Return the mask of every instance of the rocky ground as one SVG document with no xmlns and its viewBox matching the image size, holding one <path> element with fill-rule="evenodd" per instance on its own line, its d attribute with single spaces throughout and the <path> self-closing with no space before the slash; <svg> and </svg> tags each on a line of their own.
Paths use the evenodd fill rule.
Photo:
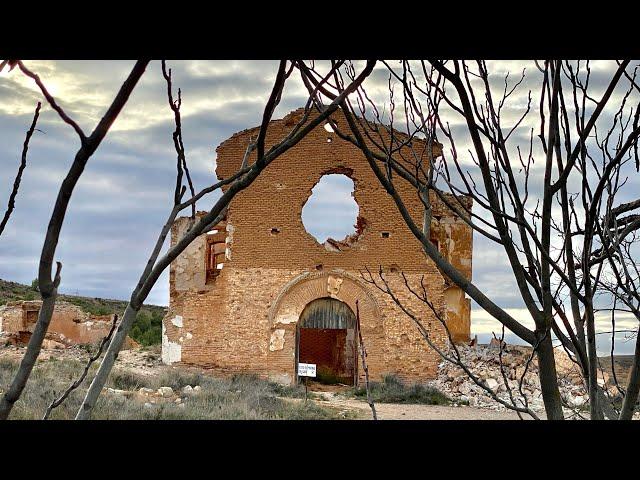
<svg viewBox="0 0 640 480">
<path fill-rule="evenodd" d="M 135 348 L 123 350 L 119 353 L 116 365 L 121 368 L 144 375 L 157 375 L 162 371 L 164 366 L 160 359 L 160 347 L 140 348 Z M 87 346 L 79 345 L 67 345 L 61 342 L 45 340 L 40 354 L 38 358 L 39 361 L 46 361 L 51 359 L 62 360 L 75 360 L 84 362 L 89 358 L 90 354 Z M 20 360 L 25 353 L 26 347 L 8 344 L 3 341 L 10 336 L 0 332 L 0 358 L 13 359 Z M 91 347 L 93 352 L 95 348 Z"/>
<path fill-rule="evenodd" d="M 198 382 L 188 382 L 188 378 L 208 378 L 211 374 L 194 368 L 165 366 L 160 362 L 159 348 L 135 348 L 121 352 L 116 363 L 116 374 L 105 390 L 106 397 L 122 402 L 139 405 L 144 417 L 167 404 L 182 410 L 201 394 Z M 538 417 L 545 418 L 535 358 L 531 359 L 531 348 L 513 345 L 503 345 L 502 349 L 495 344 L 459 347 L 463 362 L 479 380 L 494 391 L 505 402 L 528 406 Z M 438 377 L 429 384 L 452 399 L 453 405 L 396 404 L 384 403 L 377 404 L 379 419 L 518 419 L 517 414 L 496 402 L 459 367 L 448 362 L 439 364 Z M 580 418 L 588 415 L 586 391 L 577 367 L 563 351 L 556 351 L 561 390 L 567 418 Z M 347 388 L 319 388 L 311 394 L 312 403 L 338 413 L 333 418 L 372 418 L 367 402 L 346 394 Z M 53 360 L 75 362 L 80 366 L 89 356 L 87 348 L 82 346 L 63 347 L 57 345 L 42 350 L 39 363 L 47 366 Z M 24 346 L 0 345 L 0 359 L 10 360 L 17 365 L 25 350 Z M 602 370 L 599 382 L 611 396 L 616 395 L 616 388 L 607 372 Z M 279 395 L 275 389 L 273 394 L 290 404 L 298 404 L 305 401 L 299 394 Z M 232 383 L 219 381 L 220 395 L 243 396 L 235 390 L 226 392 Z M 166 379 L 174 378 L 178 373 L 186 380 L 179 383 L 170 383 Z M 206 415 L 210 406 L 203 404 L 201 414 Z"/>
<path fill-rule="evenodd" d="M 520 406 L 526 406 L 539 416 L 545 412 L 539 383 L 537 359 L 532 356 L 532 347 L 503 344 L 501 350 L 499 342 L 495 341 L 488 345 L 464 346 L 458 347 L 462 361 L 479 380 L 496 393 L 499 398 L 508 403 Z M 471 406 L 505 412 L 508 408 L 498 403 L 481 387 L 470 378 L 462 368 L 449 362 L 440 362 L 438 376 L 431 384 L 453 399 L 467 403 Z M 588 413 L 588 396 L 578 367 L 563 350 L 556 349 L 555 353 L 561 393 L 567 418 L 580 418 Z M 612 377 L 602 368 L 599 373 L 598 382 L 612 398 L 619 394 Z"/>
<path fill-rule="evenodd" d="M 284 387 L 250 375 L 221 376 L 182 366 L 169 366 L 159 363 L 159 351 L 145 349 L 121 352 L 91 418 L 98 420 L 165 420 L 224 420 L 231 419 L 276 420 L 281 419 L 292 420 L 357 418 L 357 411 L 318 405 L 314 402 L 288 402 L 290 398 L 304 398 L 304 387 Z M 53 401 L 80 375 L 89 356 L 88 347 L 76 347 L 44 349 L 34 369 L 23 393 L 11 412 L 11 419 L 41 419 Z M 14 376 L 26 348 L 20 346 L 0 346 L 0 396 Z M 50 419 L 69 420 L 74 418 L 88 387 L 86 380 L 51 415 Z M 91 367 L 88 381 L 96 371 L 97 365 Z"/>
</svg>

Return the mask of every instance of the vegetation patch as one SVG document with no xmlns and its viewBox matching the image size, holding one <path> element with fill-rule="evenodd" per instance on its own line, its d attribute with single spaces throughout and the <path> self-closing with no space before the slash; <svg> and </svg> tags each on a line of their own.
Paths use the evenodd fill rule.
<svg viewBox="0 0 640 480">
<path fill-rule="evenodd" d="M 144 346 L 158 345 L 161 344 L 162 322 L 165 313 L 164 309 L 159 311 L 157 308 L 152 309 L 143 307 L 139 312 L 135 320 L 129 333 L 130 337 L 140 344 Z"/>
<path fill-rule="evenodd" d="M 450 398 L 434 387 L 416 383 L 408 385 L 403 382 L 396 375 L 385 375 L 382 382 L 370 382 L 371 395 L 374 402 L 385 403 L 416 404 L 439 405 L 448 405 L 452 403 Z M 351 394 L 357 398 L 367 400 L 367 392 L 365 386 L 360 386 L 350 391 Z"/>
<path fill-rule="evenodd" d="M 332 369 L 320 365 L 317 369 L 316 376 L 314 380 L 322 384 L 329 385 L 335 385 L 341 383 L 340 379 Z"/>
<path fill-rule="evenodd" d="M 219 378 L 183 370 L 169 368 L 157 375 L 144 375 L 116 368 L 109 377 L 107 387 L 133 393 L 124 395 L 105 391 L 100 395 L 92 416 L 93 419 L 145 419 L 149 420 L 178 419 L 274 419 L 297 420 L 343 419 L 350 417 L 337 409 L 321 406 L 311 400 L 307 402 L 300 400 L 304 395 L 304 387 L 284 387 L 252 375 L 239 375 L 229 378 Z M 78 360 L 60 359 L 54 361 L 39 361 L 36 366 L 21 398 L 15 403 L 10 419 L 41 419 L 48 405 L 81 373 L 84 363 Z M 58 408 L 53 411 L 51 419 L 73 419 L 98 365 L 94 364 L 86 381 Z M 0 391 L 6 389 L 18 366 L 18 361 L 0 358 Z M 146 397 L 136 392 L 143 387 L 155 390 L 162 386 L 170 386 L 176 394 L 170 398 Z M 181 389 L 188 385 L 201 387 L 197 393 L 183 394 Z M 174 401 L 178 396 L 182 399 L 180 405 Z"/>
</svg>

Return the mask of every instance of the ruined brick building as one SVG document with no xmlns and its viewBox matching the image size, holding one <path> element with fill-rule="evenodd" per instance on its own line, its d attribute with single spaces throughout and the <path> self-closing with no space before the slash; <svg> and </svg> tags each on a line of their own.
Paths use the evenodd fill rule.
<svg viewBox="0 0 640 480">
<path fill-rule="evenodd" d="M 55 305 L 50 324 L 46 336 L 44 346 L 55 344 L 60 347 L 78 344 L 86 344 L 99 343 L 109 332 L 113 319 L 113 315 L 93 315 L 83 311 L 80 307 L 58 299 Z M 26 344 L 34 329 L 42 304 L 42 300 L 32 300 L 28 301 L 14 301 L 0 307 L 0 336 L 5 336 L 19 344 Z M 133 342 L 128 338 L 127 349 Z"/>
<path fill-rule="evenodd" d="M 356 314 L 358 310 L 371 378 L 378 381 L 383 374 L 393 373 L 413 382 L 434 377 L 440 359 L 421 337 L 412 321 L 394 304 L 393 300 L 362 280 L 361 270 L 382 268 L 388 281 L 406 305 L 421 317 L 433 340 L 443 346 L 447 333 L 426 305 L 414 298 L 404 285 L 401 272 L 417 287 L 423 277 L 431 302 L 442 312 L 456 341 L 468 341 L 470 333 L 470 300 L 437 269 L 403 221 L 395 205 L 376 179 L 363 154 L 348 142 L 342 140 L 330 129 L 320 126 L 266 168 L 250 187 L 235 197 L 224 221 L 196 240 L 170 266 L 170 308 L 163 322 L 162 358 L 165 363 L 181 362 L 229 372 L 255 373 L 281 383 L 295 382 L 298 362 L 315 363 L 348 384 L 364 377 L 357 355 Z M 348 176 L 354 183 L 354 198 L 359 208 L 355 232 L 342 241 L 328 240 L 321 245 L 304 227 L 300 212 L 322 176 L 336 173 Z M 471 279 L 472 230 L 434 195 L 431 239 L 454 266 Z M 226 179 L 238 170 L 248 144 L 257 135 L 258 127 L 236 133 L 217 148 L 217 177 Z M 303 114 L 298 110 L 270 123 L 266 148 L 287 135 Z M 410 183 L 396 178 L 397 188 L 415 219 L 423 219 L 423 207 Z M 189 218 L 178 218 L 171 231 L 174 245 L 187 228 Z M 336 114 L 334 119 L 341 127 L 344 119 Z M 462 198 L 468 208 L 471 199 Z"/>
</svg>

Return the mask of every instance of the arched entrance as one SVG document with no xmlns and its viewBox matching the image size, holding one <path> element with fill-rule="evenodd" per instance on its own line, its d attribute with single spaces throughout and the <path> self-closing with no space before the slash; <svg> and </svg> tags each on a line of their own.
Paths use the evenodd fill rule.
<svg viewBox="0 0 640 480">
<path fill-rule="evenodd" d="M 297 326 L 296 371 L 298 362 L 317 364 L 317 379 L 327 383 L 341 383 L 353 385 L 357 379 L 356 320 L 355 314 L 347 304 L 334 298 L 326 297 L 316 299 L 307 304 L 300 316 Z"/>
</svg>

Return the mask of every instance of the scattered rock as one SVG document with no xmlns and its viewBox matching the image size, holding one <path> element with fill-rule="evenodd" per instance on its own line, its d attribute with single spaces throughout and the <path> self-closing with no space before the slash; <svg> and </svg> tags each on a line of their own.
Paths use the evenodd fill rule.
<svg viewBox="0 0 640 480">
<path fill-rule="evenodd" d="M 183 395 L 189 395 L 193 393 L 193 387 L 189 386 L 191 385 L 186 385 L 188 386 L 183 387 L 181 391 Z"/>
<path fill-rule="evenodd" d="M 531 355 L 532 347 L 516 345 L 502 345 L 502 364 L 508 383 L 505 383 L 500 364 L 500 342 L 494 339 L 491 345 L 458 346 L 462 361 L 476 377 L 494 391 L 501 400 L 511 403 L 509 389 L 518 403 L 525 405 L 520 392 L 519 383 L 522 378 L 522 390 L 531 409 L 538 413 L 544 413 L 544 407 L 538 374 L 537 358 Z M 491 398 L 485 390 L 480 387 L 457 365 L 444 361 L 439 364 L 437 379 L 430 383 L 451 398 L 454 402 L 467 403 L 472 406 L 500 411 L 507 409 Z M 561 394 L 572 408 L 578 408 L 588 403 L 588 396 L 575 363 L 563 351 L 556 351 L 556 365 L 559 375 L 559 382 Z M 610 382 L 609 375 L 600 375 L 599 384 L 608 386 Z"/>
<path fill-rule="evenodd" d="M 170 397 L 174 395 L 174 392 L 172 388 L 167 386 L 163 386 L 163 387 L 158 388 L 157 392 L 160 396 L 165 397 Z"/>
<path fill-rule="evenodd" d="M 150 388 L 143 387 L 139 389 L 139 393 L 146 396 L 150 395 L 154 395 L 156 392 L 155 390 Z"/>
<path fill-rule="evenodd" d="M 492 378 L 488 378 L 486 381 L 487 386 L 492 390 L 495 390 L 498 386 L 498 381 Z"/>
<path fill-rule="evenodd" d="M 128 393 L 124 390 L 109 388 L 107 388 L 107 392 L 116 395 L 120 396 L 124 396 Z"/>
<path fill-rule="evenodd" d="M 568 402 L 572 407 L 579 407 L 584 405 L 588 402 L 587 401 L 586 397 L 582 396 L 578 396 L 574 397 L 569 397 Z"/>
<path fill-rule="evenodd" d="M 68 347 L 64 343 L 53 340 L 44 339 L 42 343 L 42 348 L 47 349 L 64 349 Z"/>
</svg>

